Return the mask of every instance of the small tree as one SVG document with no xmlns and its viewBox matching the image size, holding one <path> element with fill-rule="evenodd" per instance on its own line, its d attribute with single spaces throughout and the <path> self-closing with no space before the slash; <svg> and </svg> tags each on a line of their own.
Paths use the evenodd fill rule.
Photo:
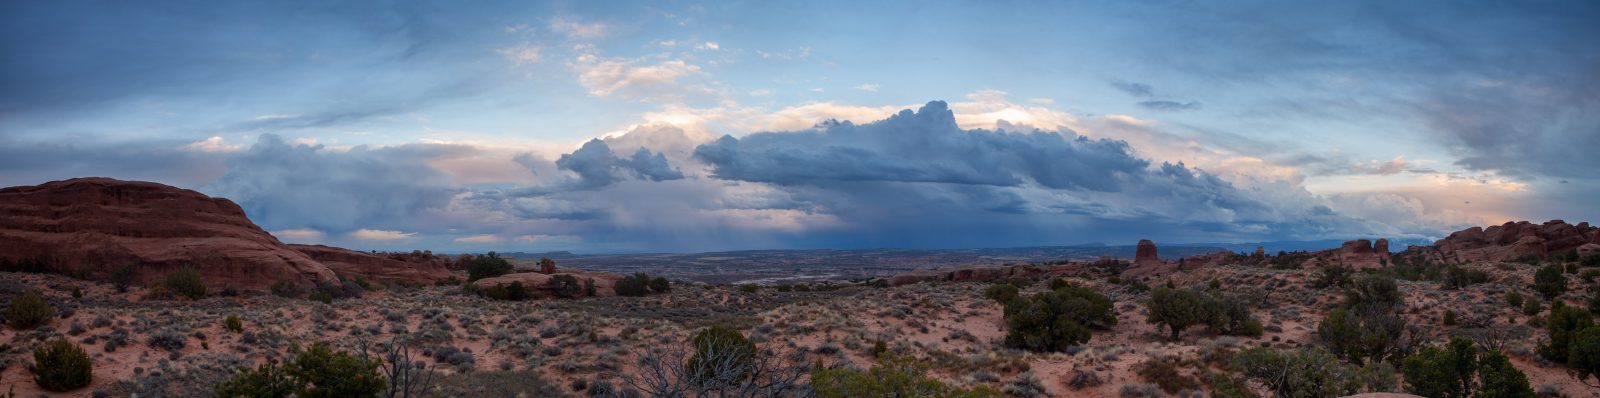
<svg viewBox="0 0 1600 398">
<path fill-rule="evenodd" d="M 1163 288 L 1157 288 L 1152 291 L 1151 297 L 1147 304 L 1149 308 L 1149 315 L 1147 321 L 1152 324 L 1166 325 L 1170 331 L 1170 340 L 1177 340 L 1182 331 L 1192 326 L 1206 323 L 1212 316 L 1206 297 L 1199 293 L 1191 290 L 1182 290 Z"/>
<path fill-rule="evenodd" d="M 656 293 L 665 293 L 671 291 L 671 285 L 669 280 L 663 277 L 656 277 L 649 282 L 650 290 Z"/>
<path fill-rule="evenodd" d="M 644 296 L 650 293 L 650 280 L 649 276 L 641 272 L 624 278 L 618 281 L 614 285 L 617 295 L 627 297 L 637 297 Z"/>
<path fill-rule="evenodd" d="M 1566 363 L 1570 352 L 1570 343 L 1579 332 L 1594 325 L 1591 315 L 1585 310 L 1564 306 L 1552 308 L 1545 325 L 1548 335 L 1548 341 L 1540 345 L 1537 350 L 1540 355 L 1555 362 Z"/>
<path fill-rule="evenodd" d="M 163 284 L 170 292 L 192 299 L 199 299 L 204 297 L 207 292 L 206 288 L 200 274 L 192 267 L 183 267 L 167 276 Z"/>
<path fill-rule="evenodd" d="M 129 287 L 136 281 L 137 271 L 135 267 L 129 265 L 127 266 L 121 266 L 113 268 L 109 273 L 108 278 L 118 292 L 127 292 Z"/>
<path fill-rule="evenodd" d="M 1570 338 L 1567 359 L 1568 365 L 1575 376 L 1581 381 L 1586 382 L 1591 375 L 1600 380 L 1600 327 L 1590 326 L 1578 332 Z"/>
<path fill-rule="evenodd" d="M 46 345 L 35 350 L 34 355 L 35 363 L 33 369 L 35 382 L 42 388 L 49 391 L 62 392 L 84 387 L 90 384 L 92 377 L 92 364 L 89 357 L 83 349 L 64 339 L 57 339 Z"/>
<path fill-rule="evenodd" d="M 468 276 L 469 282 L 508 274 L 514 270 L 513 265 L 506 260 L 498 256 L 496 252 L 491 251 L 484 255 L 478 256 L 474 256 L 467 266 Z"/>
<path fill-rule="evenodd" d="M 1532 398 L 1536 396 L 1525 374 L 1515 368 L 1504 354 L 1498 351 L 1487 351 L 1481 357 L 1478 370 L 1481 387 L 1477 395 L 1478 398 Z"/>
<path fill-rule="evenodd" d="M 213 391 L 216 396 L 226 398 L 276 398 L 287 397 L 294 393 L 298 387 L 294 380 L 290 378 L 285 368 L 269 361 L 253 369 L 243 368 L 230 379 L 217 385 Z"/>
<path fill-rule="evenodd" d="M 386 390 L 386 383 L 383 377 L 377 370 L 378 364 L 344 352 L 336 352 L 324 343 L 316 343 L 306 350 L 298 354 L 286 372 L 298 384 L 296 396 L 305 398 L 364 397 L 373 397 Z"/>
<path fill-rule="evenodd" d="M 28 291 L 12 299 L 5 312 L 5 321 L 7 325 L 17 329 L 30 329 L 45 324 L 56 316 L 56 310 L 34 291 Z"/>
<path fill-rule="evenodd" d="M 1090 328 L 1103 329 L 1115 324 L 1116 320 L 1110 299 L 1091 290 L 1075 286 L 1067 286 L 1055 290 L 1013 300 L 1005 304 L 1004 315 L 1008 328 L 1004 343 L 1008 347 L 1037 351 L 1062 351 L 1071 346 L 1087 342 L 1091 336 Z"/>
<path fill-rule="evenodd" d="M 557 297 L 564 298 L 574 298 L 583 295 L 583 288 L 574 276 L 567 274 L 559 274 L 554 276 L 547 282 L 551 289 Z"/>
<path fill-rule="evenodd" d="M 1551 300 L 1565 292 L 1567 288 L 1565 277 L 1560 267 L 1553 265 L 1540 268 L 1535 274 L 1535 290 L 1539 292 L 1546 300 Z"/>
</svg>

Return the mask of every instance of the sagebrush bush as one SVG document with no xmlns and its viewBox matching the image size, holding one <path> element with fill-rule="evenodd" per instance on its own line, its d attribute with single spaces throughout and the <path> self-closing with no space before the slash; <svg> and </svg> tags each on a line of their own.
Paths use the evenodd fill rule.
<svg viewBox="0 0 1600 398">
<path fill-rule="evenodd" d="M 856 370 L 845 367 L 817 368 L 811 374 L 812 386 L 817 396 L 824 398 L 884 397 L 908 396 L 973 398 L 982 397 L 1000 397 L 1000 393 L 986 386 L 979 386 L 972 389 L 963 389 L 946 385 L 938 380 L 926 376 L 927 366 L 917 362 L 912 357 L 885 357 L 880 363 L 865 371 Z"/>
<path fill-rule="evenodd" d="M 84 387 L 90 384 L 92 377 L 92 364 L 88 355 L 83 349 L 64 339 L 57 339 L 46 345 L 35 350 L 34 355 L 35 363 L 33 369 L 35 382 L 43 389 L 56 392 L 62 392 Z"/>
<path fill-rule="evenodd" d="M 1009 283 L 995 283 L 986 288 L 984 292 L 984 296 L 997 302 L 1004 304 L 1018 297 L 1020 291 L 1018 287 Z"/>
<path fill-rule="evenodd" d="M 1009 347 L 1037 351 L 1063 351 L 1072 346 L 1088 342 L 1091 336 L 1091 329 L 1105 329 L 1117 322 L 1110 299 L 1092 290 L 1075 286 L 1067 286 L 1058 289 L 1010 301 L 1004 307 L 1004 318 L 1009 328 L 1003 344 Z"/>
<path fill-rule="evenodd" d="M 230 315 L 224 319 L 224 328 L 229 331 L 235 333 L 239 333 L 243 331 L 243 324 L 239 317 L 232 315 Z"/>
<path fill-rule="evenodd" d="M 202 279 L 198 271 L 191 267 L 183 267 L 167 276 L 163 284 L 169 292 L 192 299 L 199 299 L 204 297 L 207 291 Z"/>
<path fill-rule="evenodd" d="M 496 252 L 491 251 L 484 255 L 479 256 L 475 256 L 467 266 L 468 278 L 469 282 L 481 279 L 494 277 L 504 275 L 513 271 L 514 267 L 506 259 L 500 258 Z"/>
<path fill-rule="evenodd" d="M 5 321 L 7 325 L 17 329 L 30 329 L 45 324 L 56 316 L 56 310 L 34 291 L 28 291 L 12 299 L 5 312 Z"/>
</svg>

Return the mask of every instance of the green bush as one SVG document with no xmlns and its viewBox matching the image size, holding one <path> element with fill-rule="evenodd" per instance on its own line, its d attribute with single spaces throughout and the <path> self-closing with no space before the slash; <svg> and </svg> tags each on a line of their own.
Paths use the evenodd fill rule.
<svg viewBox="0 0 1600 398">
<path fill-rule="evenodd" d="M 1565 278 L 1560 267 L 1553 265 L 1540 268 L 1535 274 L 1535 290 L 1541 294 L 1546 300 L 1551 300 L 1565 292 L 1567 288 Z"/>
<path fill-rule="evenodd" d="M 294 393 L 298 386 L 289 376 L 284 367 L 277 366 L 275 363 L 269 362 L 260 365 L 254 369 L 246 368 L 242 369 L 230 379 L 219 384 L 212 390 L 218 398 L 278 398 L 287 397 Z"/>
<path fill-rule="evenodd" d="M 556 296 L 560 298 L 574 298 L 582 296 L 584 292 L 583 288 L 574 276 L 566 274 L 554 275 L 547 283 Z"/>
<path fill-rule="evenodd" d="M 1589 311 L 1594 314 L 1600 314 L 1600 288 L 1591 289 L 1591 293 L 1589 297 L 1586 301 L 1586 305 Z"/>
<path fill-rule="evenodd" d="M 586 296 L 592 297 L 597 295 L 597 287 L 593 278 L 586 278 L 583 283 L 583 291 Z"/>
<path fill-rule="evenodd" d="M 1466 398 L 1475 388 L 1475 377 L 1478 366 L 1476 349 L 1470 341 L 1454 337 L 1445 348 L 1433 347 L 1426 347 L 1402 361 L 1401 369 L 1406 381 L 1406 391 L 1413 394 L 1429 397 L 1452 398 Z"/>
<path fill-rule="evenodd" d="M 1511 292 L 1506 295 L 1507 303 L 1514 308 L 1521 308 L 1524 303 L 1524 297 L 1518 292 Z"/>
<path fill-rule="evenodd" d="M 235 333 L 241 333 L 243 330 L 243 324 L 241 320 L 236 316 L 230 315 L 224 319 L 224 328 L 229 331 Z"/>
<path fill-rule="evenodd" d="M 628 297 L 640 297 L 651 293 L 650 285 L 651 281 L 650 277 L 644 273 L 640 272 L 617 281 L 614 287 L 617 295 Z"/>
<path fill-rule="evenodd" d="M 1522 308 L 1522 314 L 1529 316 L 1536 316 L 1543 310 L 1540 301 L 1535 297 L 1526 298 Z"/>
<path fill-rule="evenodd" d="M 1193 378 L 1182 374 L 1173 363 L 1159 358 L 1152 358 L 1136 365 L 1134 371 L 1147 382 L 1155 384 L 1163 391 L 1169 394 L 1176 394 L 1182 391 L 1199 389 L 1199 382 Z"/>
<path fill-rule="evenodd" d="M 1388 308 L 1397 307 L 1403 304 L 1403 297 L 1399 292 L 1395 279 L 1389 276 L 1380 274 L 1370 274 L 1352 278 L 1350 286 L 1346 291 L 1346 305 L 1353 308 L 1358 307 Z"/>
<path fill-rule="evenodd" d="M 130 286 L 136 281 L 137 273 L 137 269 L 132 266 L 120 266 L 112 269 L 108 275 L 108 279 L 113 285 L 118 292 L 127 292 Z"/>
<path fill-rule="evenodd" d="M 1149 311 L 1148 323 L 1166 325 L 1171 333 L 1169 338 L 1177 340 L 1183 330 L 1196 325 L 1206 325 L 1210 331 L 1217 334 L 1259 336 L 1262 331 L 1262 326 L 1242 303 L 1236 300 L 1190 289 L 1180 289 L 1158 288 L 1153 291 L 1147 304 Z"/>
<path fill-rule="evenodd" d="M 1586 381 L 1591 375 L 1600 378 L 1600 327 L 1589 327 L 1583 329 L 1572 336 L 1568 342 L 1567 364 L 1580 381 Z"/>
<path fill-rule="evenodd" d="M 1250 389 L 1248 383 L 1227 373 L 1211 373 L 1204 377 L 1209 388 L 1209 396 L 1217 398 L 1260 398 L 1260 396 Z"/>
<path fill-rule="evenodd" d="M 1240 351 L 1234 356 L 1231 367 L 1246 377 L 1262 383 L 1281 397 L 1329 397 L 1351 395 L 1366 389 L 1380 389 L 1387 384 L 1391 384 L 1392 369 L 1383 364 L 1362 368 L 1341 361 L 1331 353 L 1319 347 L 1306 348 L 1287 354 L 1265 347 L 1255 347 Z M 1391 374 L 1384 378 L 1386 372 Z"/>
<path fill-rule="evenodd" d="M 986 288 L 984 292 L 985 297 L 1003 304 L 1017 298 L 1020 294 L 1020 289 L 1012 284 L 1006 283 L 995 283 Z"/>
<path fill-rule="evenodd" d="M 192 299 L 199 299 L 205 297 L 207 291 L 202 279 L 198 271 L 191 267 L 183 267 L 167 276 L 163 285 L 171 292 Z"/>
<path fill-rule="evenodd" d="M 925 397 L 960 398 L 1001 397 L 1000 393 L 986 386 L 979 386 L 972 389 L 965 389 L 949 386 L 938 380 L 926 376 L 927 366 L 916 362 L 913 358 L 892 356 L 883 359 L 880 363 L 865 371 L 854 370 L 845 367 L 825 368 L 819 367 L 813 370 L 811 375 L 812 387 L 819 398 L 890 397 Z"/>
<path fill-rule="evenodd" d="M 665 293 L 671 291 L 671 285 L 668 279 L 661 277 L 656 277 L 651 280 L 649 284 L 651 291 L 658 293 Z"/>
<path fill-rule="evenodd" d="M 1072 346 L 1087 342 L 1091 336 L 1090 329 L 1104 329 L 1116 323 L 1111 300 L 1091 290 L 1075 286 L 1067 286 L 1061 288 L 1008 302 L 1005 306 L 1004 317 L 1009 329 L 1003 343 L 1008 347 L 1037 351 L 1063 351 Z"/>
<path fill-rule="evenodd" d="M 1348 286 L 1352 282 L 1351 275 L 1353 272 L 1350 268 L 1339 266 L 1324 266 L 1320 268 L 1320 272 L 1317 279 L 1312 283 L 1313 287 L 1319 288 L 1338 287 Z"/>
<path fill-rule="evenodd" d="M 75 285 L 71 287 L 70 292 L 71 296 L 75 299 L 82 299 L 84 295 L 83 291 L 82 291 L 81 287 Z"/>
<path fill-rule="evenodd" d="M 1486 398 L 1532 398 L 1536 396 L 1525 374 L 1515 368 L 1503 353 L 1496 351 L 1489 351 L 1482 354 L 1478 367 L 1479 379 L 1481 386 L 1477 397 Z"/>
<path fill-rule="evenodd" d="M 1539 345 L 1537 350 L 1540 355 L 1552 361 L 1560 363 L 1566 363 L 1570 352 L 1570 342 L 1580 332 L 1594 326 L 1592 316 L 1587 311 L 1571 307 L 1561 306 L 1552 308 L 1544 324 L 1548 334 L 1548 341 Z"/>
<path fill-rule="evenodd" d="M 29 291 L 12 299 L 5 312 L 5 321 L 7 325 L 17 329 L 30 329 L 45 324 L 56 316 L 56 309 L 48 303 L 34 291 Z"/>
<path fill-rule="evenodd" d="M 1477 270 L 1470 270 L 1455 266 L 1449 266 L 1444 273 L 1443 288 L 1452 290 L 1463 288 L 1474 284 L 1487 282 L 1490 276 L 1485 272 Z"/>
<path fill-rule="evenodd" d="M 483 255 L 478 256 L 474 256 L 467 266 L 468 278 L 468 282 L 504 275 L 512 272 L 514 268 L 510 262 L 498 256 L 496 252 L 491 251 Z"/>
<path fill-rule="evenodd" d="M 83 349 L 64 339 L 57 339 L 46 345 L 35 350 L 33 354 L 35 362 L 33 369 L 35 382 L 39 387 L 48 391 L 63 392 L 88 386 L 92 378 L 92 364 L 88 355 Z"/>
<path fill-rule="evenodd" d="M 317 343 L 297 355 L 285 372 L 297 385 L 296 396 L 301 398 L 344 397 L 372 397 L 384 391 L 387 385 L 384 378 L 377 369 L 380 364 L 343 352 L 336 352 L 324 343 Z"/>
<path fill-rule="evenodd" d="M 1442 321 L 1445 326 L 1455 326 L 1457 323 L 1457 315 L 1455 311 L 1451 310 L 1447 310 L 1443 313 L 1443 317 Z"/>
</svg>

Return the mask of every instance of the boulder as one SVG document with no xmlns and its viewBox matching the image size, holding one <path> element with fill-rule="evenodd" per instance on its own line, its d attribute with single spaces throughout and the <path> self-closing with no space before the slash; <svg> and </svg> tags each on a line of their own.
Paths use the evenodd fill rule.
<svg viewBox="0 0 1600 398">
<path fill-rule="evenodd" d="M 275 282 L 285 280 L 308 284 L 339 282 L 332 269 L 293 249 L 251 222 L 239 205 L 223 198 L 212 198 L 198 192 L 155 183 L 126 181 L 104 178 L 79 178 L 38 185 L 0 188 L 0 258 L 12 262 L 38 262 L 53 271 L 85 276 L 105 280 L 116 269 L 131 267 L 135 284 L 149 284 L 182 267 L 194 267 L 210 289 L 266 290 Z"/>
</svg>

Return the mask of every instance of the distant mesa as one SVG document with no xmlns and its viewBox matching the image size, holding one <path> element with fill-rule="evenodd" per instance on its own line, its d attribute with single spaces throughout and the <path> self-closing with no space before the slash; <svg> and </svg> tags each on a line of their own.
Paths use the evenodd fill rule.
<svg viewBox="0 0 1600 398">
<path fill-rule="evenodd" d="M 0 258 L 12 263 L 33 263 L 49 271 L 105 280 L 117 269 L 131 269 L 135 284 L 150 284 L 181 268 L 194 267 L 210 288 L 264 291 L 280 280 L 305 284 L 339 284 L 339 275 L 383 281 L 429 282 L 449 277 L 446 260 L 430 255 L 413 258 L 381 256 L 332 247 L 285 244 L 249 220 L 240 206 L 228 200 L 162 184 L 101 178 L 79 178 L 36 185 L 0 189 Z"/>
</svg>

